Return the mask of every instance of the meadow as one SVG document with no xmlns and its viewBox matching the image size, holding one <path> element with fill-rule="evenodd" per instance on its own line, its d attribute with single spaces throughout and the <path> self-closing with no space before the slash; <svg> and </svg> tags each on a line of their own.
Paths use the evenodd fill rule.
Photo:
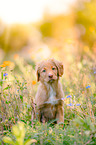
<svg viewBox="0 0 96 145">
<path fill-rule="evenodd" d="M 43 18 L 39 21 L 35 23 L 25 24 L 18 24 L 8 25 L 0 20 L 0 144 L 3 145 L 59 145 L 96 145 L 96 0 L 83 0 L 85 1 L 78 0 L 75 6 L 70 8 L 70 12 L 67 14 L 53 15 L 49 12 L 45 11 Z M 36 66 L 40 61 L 49 58 L 54 58 L 60 61 L 64 64 L 64 75 L 60 80 L 62 84 L 64 93 L 64 122 L 63 127 L 59 124 L 53 125 L 53 121 L 45 123 L 40 123 L 38 119 L 38 114 L 35 114 L 35 108 L 34 100 L 37 90 L 39 83 L 36 79 Z M 34 119 L 34 114 L 36 117 Z"/>
<path fill-rule="evenodd" d="M 43 124 L 38 121 L 38 116 L 34 120 L 34 99 L 39 83 L 36 82 L 35 62 L 28 64 L 23 58 L 16 55 L 14 57 L 14 61 L 4 61 L 0 66 L 0 108 L 1 112 L 0 117 L 0 140 L 1 144 L 25 145 L 34 144 L 41 144 L 52 145 L 56 144 L 67 145 L 79 145 L 96 144 L 96 72 L 95 61 L 88 55 L 92 53 L 88 50 L 84 57 L 81 61 L 75 61 L 76 57 L 70 66 L 66 67 L 65 65 L 65 72 L 61 80 L 61 81 L 65 95 L 64 98 L 64 127 L 62 128 L 60 124 L 53 126 L 51 122 Z"/>
</svg>

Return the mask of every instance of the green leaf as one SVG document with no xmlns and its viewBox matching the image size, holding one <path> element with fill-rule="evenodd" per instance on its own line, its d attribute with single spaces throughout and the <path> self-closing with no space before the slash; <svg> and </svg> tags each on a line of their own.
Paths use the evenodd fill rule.
<svg viewBox="0 0 96 145">
<path fill-rule="evenodd" d="M 94 94 L 93 94 L 95 98 L 96 96 L 95 92 Z"/>
<path fill-rule="evenodd" d="M 6 104 L 8 104 L 8 101 L 6 99 Z"/>
<path fill-rule="evenodd" d="M 2 78 L 0 81 L 0 86 L 4 85 L 3 84 Z"/>
<path fill-rule="evenodd" d="M 23 103 L 23 97 L 24 96 L 20 95 L 20 98 Z"/>
<path fill-rule="evenodd" d="M 25 141 L 24 145 L 30 145 L 32 143 L 37 143 L 37 140 L 33 139 L 27 139 L 29 140 Z"/>
<path fill-rule="evenodd" d="M 17 125 L 13 125 L 15 126 L 12 126 L 12 132 L 15 137 L 20 137 L 20 130 L 18 126 Z"/>
<path fill-rule="evenodd" d="M 3 140 L 2 138 L 3 142 L 8 143 L 14 145 L 15 145 L 15 144 L 11 138 L 6 136 L 4 138 L 3 136 Z"/>
<path fill-rule="evenodd" d="M 5 88 L 4 87 L 3 91 L 9 89 L 11 87 L 9 86 Z"/>
<path fill-rule="evenodd" d="M 1 78 L 3 81 L 3 72 L 1 72 Z"/>
</svg>

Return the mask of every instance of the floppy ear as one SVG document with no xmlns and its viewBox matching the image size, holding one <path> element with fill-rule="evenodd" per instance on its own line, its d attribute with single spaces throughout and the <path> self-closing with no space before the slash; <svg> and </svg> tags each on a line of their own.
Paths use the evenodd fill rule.
<svg viewBox="0 0 96 145">
<path fill-rule="evenodd" d="M 57 68 L 58 74 L 57 75 L 61 77 L 63 75 L 64 69 L 63 64 L 60 62 L 54 59 L 52 59 L 52 60 L 56 66 Z"/>
<path fill-rule="evenodd" d="M 40 69 L 39 65 L 37 66 L 36 67 L 37 80 L 38 82 L 40 79 Z"/>
</svg>

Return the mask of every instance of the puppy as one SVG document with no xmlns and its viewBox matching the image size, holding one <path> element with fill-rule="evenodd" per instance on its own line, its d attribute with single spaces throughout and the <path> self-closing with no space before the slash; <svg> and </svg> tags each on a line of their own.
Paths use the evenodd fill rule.
<svg viewBox="0 0 96 145">
<path fill-rule="evenodd" d="M 37 93 L 35 98 L 35 102 L 37 106 L 38 113 L 40 121 L 41 122 L 47 122 L 51 120 L 56 120 L 56 123 L 63 122 L 64 122 L 64 110 L 63 103 L 64 95 L 61 84 L 59 81 L 59 79 L 63 74 L 63 67 L 62 63 L 58 61 L 53 59 L 48 59 L 50 60 L 45 60 L 40 63 L 37 68 L 37 80 L 40 81 L 40 85 L 39 85 Z"/>
</svg>

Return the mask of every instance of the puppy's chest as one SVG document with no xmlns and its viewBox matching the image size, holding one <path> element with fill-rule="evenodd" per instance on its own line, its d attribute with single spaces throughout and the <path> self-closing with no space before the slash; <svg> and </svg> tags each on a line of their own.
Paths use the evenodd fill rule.
<svg viewBox="0 0 96 145">
<path fill-rule="evenodd" d="M 58 100 L 56 98 L 56 93 L 50 85 L 49 92 L 49 94 L 48 101 L 52 104 L 56 103 L 54 101 Z"/>
</svg>

